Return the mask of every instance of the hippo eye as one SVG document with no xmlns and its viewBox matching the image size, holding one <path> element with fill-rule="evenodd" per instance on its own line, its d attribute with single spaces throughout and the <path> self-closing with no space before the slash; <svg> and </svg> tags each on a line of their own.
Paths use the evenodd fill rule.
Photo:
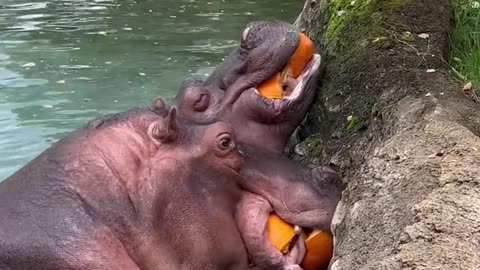
<svg viewBox="0 0 480 270">
<path fill-rule="evenodd" d="M 220 150 L 225 151 L 230 149 L 234 147 L 234 145 L 233 140 L 231 135 L 227 133 L 223 133 L 219 138 L 217 143 Z"/>
</svg>

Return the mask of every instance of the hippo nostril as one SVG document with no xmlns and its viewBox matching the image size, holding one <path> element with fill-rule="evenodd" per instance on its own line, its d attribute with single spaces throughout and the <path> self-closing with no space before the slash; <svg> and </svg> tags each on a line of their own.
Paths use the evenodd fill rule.
<svg viewBox="0 0 480 270">
<path fill-rule="evenodd" d="M 210 99 L 209 95 L 205 94 L 201 94 L 197 100 L 194 104 L 193 106 L 194 110 L 198 112 L 202 112 L 206 110 L 207 109 L 209 105 Z"/>
</svg>

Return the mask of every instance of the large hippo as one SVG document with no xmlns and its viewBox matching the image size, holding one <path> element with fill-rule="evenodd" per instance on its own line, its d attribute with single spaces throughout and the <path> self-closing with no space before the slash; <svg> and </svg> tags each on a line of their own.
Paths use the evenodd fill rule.
<svg viewBox="0 0 480 270">
<path fill-rule="evenodd" d="M 251 247 L 266 236 L 249 232 L 249 228 L 255 229 L 256 219 L 265 220 L 269 212 L 262 212 L 263 217 L 254 217 L 248 207 L 270 205 L 283 217 L 303 225 L 327 226 L 331 208 L 336 202 L 336 196 L 324 196 L 326 186 L 338 189 L 339 183 L 336 173 L 326 174 L 318 170 L 292 167 L 281 173 L 276 170 L 276 165 L 285 166 L 283 157 L 266 155 L 247 146 L 236 146 L 235 132 L 227 123 L 218 121 L 203 125 L 192 124 L 176 117 L 176 109 L 167 109 L 162 101 L 157 99 L 151 108 L 142 108 L 100 118 L 66 136 L 0 184 L 0 268 L 9 270 L 50 269 L 187 269 L 296 269 L 299 257 L 291 256 L 286 258 L 272 251 L 274 259 L 263 262 L 255 259 L 256 267 L 249 266 L 248 253 L 243 240 Z M 288 190 L 297 190 L 300 198 L 286 197 Z M 256 203 L 263 195 L 265 200 L 260 204 Z M 251 224 L 239 230 L 238 225 Z M 264 267 L 275 264 L 276 268 Z"/>
<path fill-rule="evenodd" d="M 157 106 L 157 110 L 137 109 L 99 119 L 65 137 L 0 184 L 0 270 L 64 269 L 69 270 L 90 269 L 141 270 L 152 269 L 248 269 L 248 259 L 234 219 L 237 203 L 242 194 L 235 181 L 241 164 L 241 159 L 235 145 L 233 131 L 226 123 L 218 122 L 203 126 L 188 126 L 176 120 L 175 110 L 165 110 Z"/>
<path fill-rule="evenodd" d="M 266 22 L 262 21 L 249 23 L 243 31 L 239 48 L 235 49 L 224 62 L 219 65 L 205 81 L 189 79 L 183 82 L 173 104 L 178 108 L 179 116 L 198 123 L 215 119 L 220 119 L 228 122 L 235 129 L 238 141 L 244 143 L 277 153 L 282 152 L 291 135 L 302 121 L 313 103 L 317 86 L 316 82 L 321 60 L 320 54 L 315 54 L 301 72 L 297 79 L 285 81 L 285 92 L 287 93 L 283 99 L 270 99 L 260 95 L 256 88 L 261 83 L 269 78 L 275 73 L 282 71 L 299 44 L 301 33 L 290 24 L 282 22 Z"/>
</svg>

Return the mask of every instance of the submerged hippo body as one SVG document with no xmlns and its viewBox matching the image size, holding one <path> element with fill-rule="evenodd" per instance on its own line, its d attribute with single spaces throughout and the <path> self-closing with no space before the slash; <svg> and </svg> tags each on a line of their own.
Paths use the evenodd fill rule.
<svg viewBox="0 0 480 270">
<path fill-rule="evenodd" d="M 190 127 L 175 120 L 175 110 L 156 109 L 142 109 L 134 110 L 100 119 L 70 134 L 48 149 L 20 170 L 0 184 L 0 270 L 57 269 L 113 269 L 117 270 L 152 269 L 248 269 L 248 258 L 234 219 L 237 203 L 241 197 L 241 191 L 235 181 L 241 162 L 233 140 L 233 133 L 230 127 L 224 123 L 219 122 L 204 126 Z"/>
</svg>

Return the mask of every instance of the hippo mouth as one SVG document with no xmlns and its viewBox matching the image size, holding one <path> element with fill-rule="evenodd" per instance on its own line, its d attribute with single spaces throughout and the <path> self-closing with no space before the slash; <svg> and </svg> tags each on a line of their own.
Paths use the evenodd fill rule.
<svg viewBox="0 0 480 270">
<path fill-rule="evenodd" d="M 288 75 L 288 67 L 286 67 L 280 72 L 281 80 L 279 83 L 281 83 L 282 95 L 282 100 L 294 100 L 300 97 L 303 92 L 307 87 L 309 82 L 319 68 L 321 61 L 321 56 L 318 54 L 314 54 L 304 68 L 300 75 L 296 79 Z M 262 95 L 258 90 L 258 88 L 255 88 L 255 93 L 263 97 L 263 98 L 272 99 Z"/>
</svg>

